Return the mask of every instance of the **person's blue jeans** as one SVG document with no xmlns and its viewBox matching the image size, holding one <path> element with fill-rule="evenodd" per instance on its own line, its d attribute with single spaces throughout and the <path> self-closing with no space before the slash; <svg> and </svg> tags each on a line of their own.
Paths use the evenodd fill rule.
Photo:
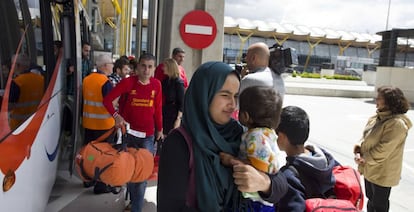
<svg viewBox="0 0 414 212">
<path fill-rule="evenodd" d="M 143 207 L 144 199 L 145 192 L 147 184 L 147 180 L 143 182 L 137 183 L 128 183 L 127 186 L 130 195 L 131 205 L 131 212 L 141 212 Z M 129 147 L 139 148 L 143 148 L 147 149 L 154 154 L 154 136 L 150 136 L 145 138 L 138 138 L 131 135 L 128 135 L 125 140 L 126 140 L 128 148 Z"/>
</svg>

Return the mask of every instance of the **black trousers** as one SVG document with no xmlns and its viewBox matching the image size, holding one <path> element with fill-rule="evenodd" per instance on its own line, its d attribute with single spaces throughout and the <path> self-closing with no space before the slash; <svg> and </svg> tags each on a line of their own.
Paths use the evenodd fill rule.
<svg viewBox="0 0 414 212">
<path fill-rule="evenodd" d="M 367 212 L 388 212 L 389 210 L 389 200 L 391 189 L 391 187 L 383 187 L 370 182 L 369 181 L 365 179 L 365 189 L 366 195 L 368 199 L 367 206 Z"/>
</svg>

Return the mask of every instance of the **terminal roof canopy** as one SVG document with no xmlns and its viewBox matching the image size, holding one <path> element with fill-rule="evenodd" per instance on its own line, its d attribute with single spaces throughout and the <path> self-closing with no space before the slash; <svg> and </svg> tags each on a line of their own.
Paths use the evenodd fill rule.
<svg viewBox="0 0 414 212">
<path fill-rule="evenodd" d="M 377 47 L 380 45 L 382 38 L 381 33 L 375 34 L 371 34 L 322 28 L 290 24 L 285 23 L 285 24 L 273 22 L 269 22 L 258 20 L 236 19 L 225 15 L 224 22 L 224 32 L 228 34 L 234 34 L 238 32 L 242 35 L 250 35 L 252 32 L 254 36 L 270 38 L 273 37 L 279 38 L 287 36 L 292 40 L 302 41 L 309 40 L 318 40 L 322 39 L 321 43 L 346 45 L 350 43 L 353 47 L 365 47 L 370 48 Z M 414 29 L 409 29 L 401 34 L 400 38 L 398 40 L 398 44 L 407 47 L 413 51 L 414 51 Z"/>
</svg>

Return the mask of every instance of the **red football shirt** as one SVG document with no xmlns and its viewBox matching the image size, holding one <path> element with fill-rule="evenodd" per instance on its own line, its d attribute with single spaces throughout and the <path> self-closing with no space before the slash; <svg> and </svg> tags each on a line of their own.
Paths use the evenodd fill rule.
<svg viewBox="0 0 414 212">
<path fill-rule="evenodd" d="M 115 114 L 115 109 L 112 104 L 113 100 L 122 95 L 127 98 L 120 98 L 119 102 L 120 114 L 126 122 L 130 123 L 131 129 L 146 133 L 146 136 L 154 135 L 154 130 L 161 131 L 162 129 L 162 89 L 160 81 L 154 78 L 150 78 L 150 83 L 145 85 L 139 82 L 137 76 L 132 76 L 121 80 L 113 90 L 104 98 L 103 103 L 110 114 Z"/>
</svg>

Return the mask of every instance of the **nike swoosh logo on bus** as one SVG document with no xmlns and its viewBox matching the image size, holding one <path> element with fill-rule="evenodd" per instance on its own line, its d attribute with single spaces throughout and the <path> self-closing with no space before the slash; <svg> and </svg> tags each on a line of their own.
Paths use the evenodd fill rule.
<svg viewBox="0 0 414 212">
<path fill-rule="evenodd" d="M 48 152 L 46 146 L 45 149 L 46 153 L 49 161 L 54 161 L 57 155 L 59 147 L 59 143 L 58 143 L 55 148 L 53 152 L 51 154 Z"/>
</svg>

